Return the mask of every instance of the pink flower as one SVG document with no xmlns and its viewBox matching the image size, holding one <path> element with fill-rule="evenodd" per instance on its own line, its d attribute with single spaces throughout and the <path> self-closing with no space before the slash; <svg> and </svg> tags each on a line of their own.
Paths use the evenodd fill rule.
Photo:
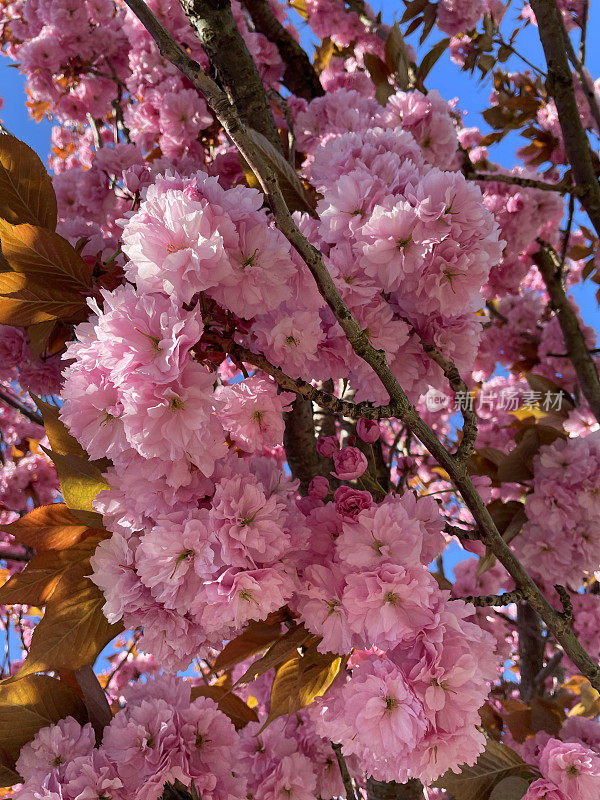
<svg viewBox="0 0 600 800">
<path fill-rule="evenodd" d="M 340 516 L 348 520 L 354 520 L 362 510 L 370 508 L 373 504 L 373 498 L 369 491 L 360 491 L 348 486 L 341 486 L 334 492 L 334 499 L 336 510 Z"/>
<path fill-rule="evenodd" d="M 372 444 L 380 438 L 380 432 L 379 423 L 374 420 L 361 419 L 357 420 L 356 431 L 360 439 L 369 444 Z"/>
<path fill-rule="evenodd" d="M 334 453 L 333 458 L 335 470 L 332 474 L 336 477 L 342 480 L 352 480 L 359 477 L 364 474 L 368 466 L 368 462 L 366 457 L 358 448 L 352 447 L 346 447 L 338 452 Z"/>
<path fill-rule="evenodd" d="M 304 570 L 302 583 L 295 606 L 305 622 L 306 627 L 317 635 L 323 636 L 323 641 L 317 646 L 320 652 L 346 653 L 350 649 L 352 641 L 352 632 L 348 624 L 348 616 L 342 602 L 342 596 L 345 583 L 341 570 L 335 565 L 330 566 L 312 565 Z"/>
<path fill-rule="evenodd" d="M 332 458 L 339 450 L 339 443 L 337 437 L 332 435 L 326 437 L 320 436 L 317 440 L 317 450 L 322 457 L 326 458 Z"/>
<path fill-rule="evenodd" d="M 540 757 L 540 769 L 542 776 L 551 781 L 569 798 L 573 800 L 587 800 L 598 795 L 600 791 L 600 755 L 582 744 L 570 742 L 562 742 L 556 739 L 550 739 L 546 745 Z"/>
<path fill-rule="evenodd" d="M 274 382 L 257 373 L 241 382 L 218 388 L 215 395 L 221 404 L 219 415 L 222 425 L 229 433 L 232 439 L 239 447 L 247 452 L 254 452 L 265 447 L 272 447 L 283 442 L 284 423 L 283 414 L 295 397 L 289 392 L 278 393 Z"/>
<path fill-rule="evenodd" d="M 316 499 L 323 500 L 329 492 L 329 480 L 324 476 L 318 475 L 312 478 L 308 487 L 308 496 Z"/>
<path fill-rule="evenodd" d="M 225 455 L 226 449 L 222 427 L 213 411 L 213 391 L 214 375 L 199 364 L 191 361 L 181 373 L 177 381 L 162 387 L 145 382 L 140 384 L 138 391 L 130 393 L 125 400 L 126 406 L 123 422 L 128 441 L 144 458 L 157 457 L 170 461 L 188 460 L 209 477 L 213 473 L 215 461 Z"/>
<path fill-rule="evenodd" d="M 221 636 L 229 630 L 240 630 L 248 621 L 265 619 L 269 613 L 275 611 L 286 603 L 293 590 L 292 582 L 282 569 L 275 567 L 243 571 L 237 568 L 229 568 L 215 580 L 204 585 L 202 592 L 202 602 L 206 604 L 202 616 L 202 623 L 208 632 L 214 632 Z"/>
<path fill-rule="evenodd" d="M 432 498 L 416 499 L 412 493 L 408 492 L 401 496 L 395 495 L 378 505 L 372 504 L 361 510 L 353 520 L 345 520 L 341 534 L 336 543 L 337 556 L 351 567 L 366 567 L 371 569 L 384 562 L 405 566 L 413 566 L 418 563 L 428 564 L 443 547 L 440 516 L 435 501 L 431 504 Z"/>
<path fill-rule="evenodd" d="M 403 567 L 384 563 L 376 570 L 346 576 L 347 585 L 343 594 L 343 603 L 351 629 L 359 635 L 366 645 L 373 644 L 382 647 L 393 647 L 399 642 L 413 640 L 420 631 L 433 629 L 437 623 L 434 602 L 438 592 L 437 585 L 429 573 L 422 567 Z"/>
<path fill-rule="evenodd" d="M 72 759 L 78 756 L 88 756 L 92 751 L 95 741 L 94 733 L 91 724 L 81 726 L 76 720 L 69 716 L 57 723 L 41 729 L 30 742 L 23 746 L 16 764 L 16 768 L 20 775 L 27 781 L 40 780 L 49 773 L 64 774 L 65 765 Z"/>
<path fill-rule="evenodd" d="M 267 776 L 258 789 L 255 796 L 257 800 L 314 800 L 316 785 L 316 778 L 311 763 L 307 757 L 299 753 L 295 753 L 283 757 L 273 772 Z"/>
<path fill-rule="evenodd" d="M 249 567 L 265 566 L 271 564 L 283 556 L 289 544 L 289 536 L 284 532 L 285 516 L 285 508 L 275 495 L 267 497 L 258 481 L 248 476 L 237 476 L 222 479 L 217 485 L 210 513 L 210 522 L 221 545 L 223 562 L 232 566 Z"/>
<path fill-rule="evenodd" d="M 527 791 L 521 800 L 570 800 L 553 782 L 540 778 L 531 783 Z"/>
</svg>

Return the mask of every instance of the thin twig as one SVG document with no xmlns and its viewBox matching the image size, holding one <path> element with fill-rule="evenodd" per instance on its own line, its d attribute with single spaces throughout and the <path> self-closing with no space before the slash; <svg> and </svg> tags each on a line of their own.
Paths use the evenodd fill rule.
<svg viewBox="0 0 600 800">
<path fill-rule="evenodd" d="M 6 390 L 6 388 L 0 389 L 0 400 L 5 402 L 6 404 L 20 412 L 32 422 L 41 426 L 45 425 L 44 424 L 41 414 L 32 410 Z"/>
<path fill-rule="evenodd" d="M 358 800 L 358 796 L 356 792 L 354 782 L 350 775 L 346 762 L 342 753 L 341 744 L 332 742 L 332 748 L 336 756 L 346 792 L 346 800 Z"/>
<path fill-rule="evenodd" d="M 487 182 L 497 182 L 545 191 L 558 193 L 563 196 L 569 193 L 572 195 L 578 195 L 579 191 L 577 187 L 570 186 L 561 182 L 557 183 L 552 183 L 516 175 L 509 175 L 498 173 L 483 173 L 476 171 L 466 176 L 468 180 Z"/>
<path fill-rule="evenodd" d="M 483 607 L 490 606 L 501 607 L 510 605 L 523 599 L 523 593 L 519 588 L 515 590 L 498 595 L 469 596 L 459 597 L 452 597 L 451 600 L 456 600 L 460 599 L 477 607 Z"/>
<path fill-rule="evenodd" d="M 575 203 L 575 199 L 573 194 L 570 194 L 568 208 L 568 218 L 563 240 L 560 259 L 560 265 L 558 271 L 559 277 L 562 277 L 570 241 L 572 227 L 574 215 Z"/>
</svg>

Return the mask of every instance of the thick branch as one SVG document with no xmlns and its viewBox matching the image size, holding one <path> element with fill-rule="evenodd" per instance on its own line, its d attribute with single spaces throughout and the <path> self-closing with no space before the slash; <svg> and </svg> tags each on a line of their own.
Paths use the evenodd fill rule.
<svg viewBox="0 0 600 800">
<path fill-rule="evenodd" d="M 286 66 L 283 78 L 283 83 L 292 93 L 309 101 L 316 97 L 324 95 L 324 91 L 317 74 L 307 54 L 302 47 L 284 27 L 275 16 L 268 0 L 241 0 L 250 14 L 256 30 L 263 34 L 270 41 L 276 45 L 280 55 Z"/>
<path fill-rule="evenodd" d="M 583 649 L 562 615 L 553 608 L 503 539 L 468 474 L 466 466 L 449 453 L 412 405 L 390 369 L 384 351 L 375 349 L 339 294 L 318 250 L 309 243 L 295 224 L 281 192 L 275 170 L 265 160 L 263 152 L 251 130 L 246 130 L 226 97 L 193 59 L 180 48 L 141 0 L 124 0 L 137 15 L 159 46 L 160 52 L 192 80 L 209 102 L 228 135 L 255 172 L 268 198 L 277 226 L 300 254 L 312 275 L 322 296 L 334 314 L 355 353 L 370 365 L 388 393 L 394 413 L 423 444 L 450 476 L 478 525 L 481 538 L 507 570 L 530 604 L 539 614 L 571 660 L 596 688 L 600 690 L 600 667 Z"/>
<path fill-rule="evenodd" d="M 596 366 L 588 350 L 587 345 L 576 314 L 567 297 L 560 276 L 560 262 L 555 256 L 554 252 L 546 243 L 540 242 L 541 248 L 533 257 L 546 286 L 550 299 L 550 306 L 556 312 L 565 342 L 567 354 L 575 369 L 581 389 L 596 419 L 600 421 L 600 381 Z"/>
<path fill-rule="evenodd" d="M 537 679 L 544 665 L 544 658 L 545 642 L 542 636 L 539 617 L 529 605 L 520 602 L 517 608 L 517 621 L 520 679 L 520 691 L 521 699 L 528 703 L 539 691 L 540 685 Z"/>
<path fill-rule="evenodd" d="M 563 137 L 565 150 L 572 168 L 574 180 L 580 191 L 579 197 L 596 231 L 600 236 L 600 188 L 594 169 L 589 141 L 581 121 L 574 88 L 574 84 L 565 48 L 565 33 L 562 17 L 555 0 L 531 0 L 530 4 L 535 14 L 540 38 L 544 51 L 548 67 L 547 88 L 556 105 Z"/>
<path fill-rule="evenodd" d="M 423 800 L 424 796 L 423 786 L 418 780 L 412 779 L 405 783 L 401 784 L 392 781 L 388 782 L 378 781 L 370 777 L 367 781 L 367 800 Z"/>
<path fill-rule="evenodd" d="M 284 445 L 288 464 L 293 477 L 300 481 L 300 493 L 304 495 L 312 478 L 317 474 L 326 475 L 330 472 L 330 465 L 319 454 L 316 447 L 316 440 L 312 404 L 310 400 L 297 396 L 290 411 L 285 413 Z"/>
<path fill-rule="evenodd" d="M 280 151 L 281 143 L 273 115 L 263 88 L 262 80 L 255 64 L 237 27 L 231 8 L 230 0 L 179 0 L 183 10 L 193 26 L 214 69 L 217 79 L 244 122 L 264 135 Z"/>
</svg>

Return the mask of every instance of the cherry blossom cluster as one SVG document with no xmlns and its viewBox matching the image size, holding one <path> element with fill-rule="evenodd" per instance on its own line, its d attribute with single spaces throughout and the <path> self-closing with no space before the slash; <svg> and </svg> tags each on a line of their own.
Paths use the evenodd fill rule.
<svg viewBox="0 0 600 800">
<path fill-rule="evenodd" d="M 538 770 L 540 777 L 532 782 L 524 796 L 524 800 L 586 800 L 595 796 L 600 789 L 600 726 L 598 721 L 579 716 L 571 716 L 566 719 L 556 738 L 542 731 L 522 744 L 514 743 L 515 749 L 521 754 L 525 761 Z"/>
<path fill-rule="evenodd" d="M 534 462 L 534 490 L 527 498 L 525 506 L 528 520 L 515 544 L 517 554 L 532 573 L 541 577 L 551 575 L 554 581 L 564 583 L 575 589 L 579 588 L 585 575 L 600 567 L 600 514 L 597 497 L 600 486 L 600 432 L 592 432 L 588 436 L 556 440 L 552 445 L 542 447 Z"/>
<path fill-rule="evenodd" d="M 239 752 L 239 738 L 231 721 L 219 710 L 214 700 L 202 696 L 190 701 L 191 685 L 182 679 L 166 676 L 134 685 L 125 692 L 127 703 L 104 730 L 100 746 L 95 748 L 95 736 L 91 724 L 80 725 L 72 716 L 41 730 L 22 750 L 16 767 L 25 781 L 18 793 L 20 800 L 38 800 L 41 796 L 55 800 L 74 800 L 85 797 L 109 797 L 113 800 L 156 800 L 162 793 L 165 782 L 181 781 L 187 788 L 193 783 L 202 796 L 216 800 L 243 800 L 246 796 L 246 783 Z"/>
</svg>

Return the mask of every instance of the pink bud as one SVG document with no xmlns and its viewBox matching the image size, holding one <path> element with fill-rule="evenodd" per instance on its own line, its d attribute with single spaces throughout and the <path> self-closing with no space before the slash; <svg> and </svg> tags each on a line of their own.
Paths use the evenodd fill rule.
<svg viewBox="0 0 600 800">
<path fill-rule="evenodd" d="M 359 437 L 366 443 L 371 444 L 378 440 L 380 436 L 380 431 L 378 422 L 360 418 L 357 423 L 356 430 Z"/>
<path fill-rule="evenodd" d="M 368 464 L 366 457 L 358 448 L 350 447 L 346 447 L 334 454 L 333 458 L 336 472 L 332 474 L 342 480 L 350 480 L 360 477 L 366 471 Z"/>
<path fill-rule="evenodd" d="M 308 489 L 308 493 L 309 497 L 316 498 L 321 500 L 325 498 L 329 491 L 329 480 L 324 476 L 316 475 L 310 482 Z"/>
<path fill-rule="evenodd" d="M 339 444 L 336 436 L 330 436 L 326 437 L 319 437 L 317 441 L 317 450 L 319 454 L 325 458 L 332 458 L 339 449 Z"/>
</svg>

